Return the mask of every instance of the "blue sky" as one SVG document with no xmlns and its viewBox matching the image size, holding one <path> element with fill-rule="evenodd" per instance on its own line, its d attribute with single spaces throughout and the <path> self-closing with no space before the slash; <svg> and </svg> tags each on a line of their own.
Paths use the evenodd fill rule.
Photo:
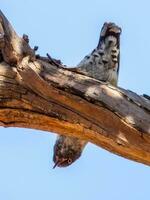
<svg viewBox="0 0 150 200">
<path fill-rule="evenodd" d="M 52 169 L 52 165 L 53 145 L 55 141 L 55 135 L 47 132 L 37 131 L 29 129 L 5 128 L 0 127 L 0 199 L 7 200 L 33 200 L 50 199 L 75 200 L 79 199 L 86 200 L 97 200 L 101 199 L 110 200 L 134 200 L 149 199 L 150 193 L 150 167 L 134 162 L 128 160 L 110 153 L 91 144 L 87 146 L 81 158 L 73 165 L 67 168 L 60 168 Z M 80 0 L 72 1 L 66 0 L 58 1 L 44 0 L 40 1 L 30 0 L 15 0 L 11 1 L 5 0 L 1 0 L 1 9 L 11 22 L 17 32 L 21 35 L 24 33 L 29 34 L 31 46 L 38 45 L 40 54 L 45 56 L 47 52 L 53 57 L 61 59 L 63 63 L 69 66 L 74 66 L 89 52 L 96 47 L 99 37 L 101 27 L 105 21 L 111 21 L 116 23 L 122 27 L 121 46 L 121 60 L 119 82 L 120 86 L 134 91 L 140 94 L 146 93 L 150 94 L 149 80 L 150 68 L 150 11 L 149 13 L 150 4 L 149 0 L 138 1 L 134 0 L 128 0 L 124 1 L 116 0 L 108 0 L 104 1 L 98 0 Z"/>
</svg>

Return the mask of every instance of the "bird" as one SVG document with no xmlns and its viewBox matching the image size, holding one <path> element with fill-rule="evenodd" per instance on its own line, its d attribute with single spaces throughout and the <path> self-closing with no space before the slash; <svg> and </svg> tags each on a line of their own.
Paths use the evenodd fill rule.
<svg viewBox="0 0 150 200">
<path fill-rule="evenodd" d="M 121 28 L 114 23 L 109 22 L 109 23 L 105 22 L 101 30 L 100 34 L 100 38 L 97 46 L 91 53 L 84 57 L 84 59 L 77 65 L 78 66 L 73 68 L 69 68 L 69 70 L 88 76 L 101 81 L 106 82 L 114 86 L 117 86 L 118 80 L 119 71 L 120 53 L 120 40 Z M 81 155 L 85 146 L 86 146 L 87 142 L 87 141 L 82 140 L 75 137 L 66 136 L 62 135 L 58 135 L 55 143 L 54 148 L 53 160 L 54 164 L 53 168 L 58 167 L 66 167 L 70 165 L 78 159 Z"/>
</svg>

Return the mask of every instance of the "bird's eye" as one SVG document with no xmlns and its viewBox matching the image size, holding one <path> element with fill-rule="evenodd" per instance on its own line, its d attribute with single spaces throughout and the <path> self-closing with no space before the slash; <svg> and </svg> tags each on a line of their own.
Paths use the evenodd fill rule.
<svg viewBox="0 0 150 200">
<path fill-rule="evenodd" d="M 71 164 L 72 163 L 72 159 L 70 157 L 68 160 L 68 164 Z"/>
</svg>

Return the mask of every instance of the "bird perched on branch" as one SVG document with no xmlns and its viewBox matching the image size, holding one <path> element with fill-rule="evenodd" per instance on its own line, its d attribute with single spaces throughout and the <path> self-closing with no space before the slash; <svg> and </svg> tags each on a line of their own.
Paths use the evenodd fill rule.
<svg viewBox="0 0 150 200">
<path fill-rule="evenodd" d="M 101 31 L 100 36 L 99 42 L 97 47 L 78 64 L 76 68 L 70 68 L 69 70 L 79 73 L 80 73 L 98 80 L 110 83 L 112 85 L 116 86 L 118 81 L 119 68 L 120 46 L 120 40 L 121 28 L 116 25 L 113 23 L 104 23 L 104 24 Z M 59 135 L 56 140 L 56 142 L 54 146 L 54 151 L 53 160 L 55 164 L 54 169 L 56 166 L 61 167 L 65 167 L 70 165 L 81 156 L 83 150 L 87 142 L 74 137 L 70 137 L 61 135 Z"/>
</svg>

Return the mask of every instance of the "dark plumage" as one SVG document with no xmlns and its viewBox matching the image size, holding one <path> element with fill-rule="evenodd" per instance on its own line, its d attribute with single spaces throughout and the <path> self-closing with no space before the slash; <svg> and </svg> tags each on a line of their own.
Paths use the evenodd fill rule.
<svg viewBox="0 0 150 200">
<path fill-rule="evenodd" d="M 58 137 L 54 146 L 54 153 L 53 160 L 55 164 L 54 167 L 55 168 L 56 166 L 61 167 L 65 167 L 70 165 L 81 156 L 82 151 L 86 143 L 86 142 L 77 138 L 73 137 L 71 137 L 61 136 L 63 135 L 59 136 Z"/>
</svg>

